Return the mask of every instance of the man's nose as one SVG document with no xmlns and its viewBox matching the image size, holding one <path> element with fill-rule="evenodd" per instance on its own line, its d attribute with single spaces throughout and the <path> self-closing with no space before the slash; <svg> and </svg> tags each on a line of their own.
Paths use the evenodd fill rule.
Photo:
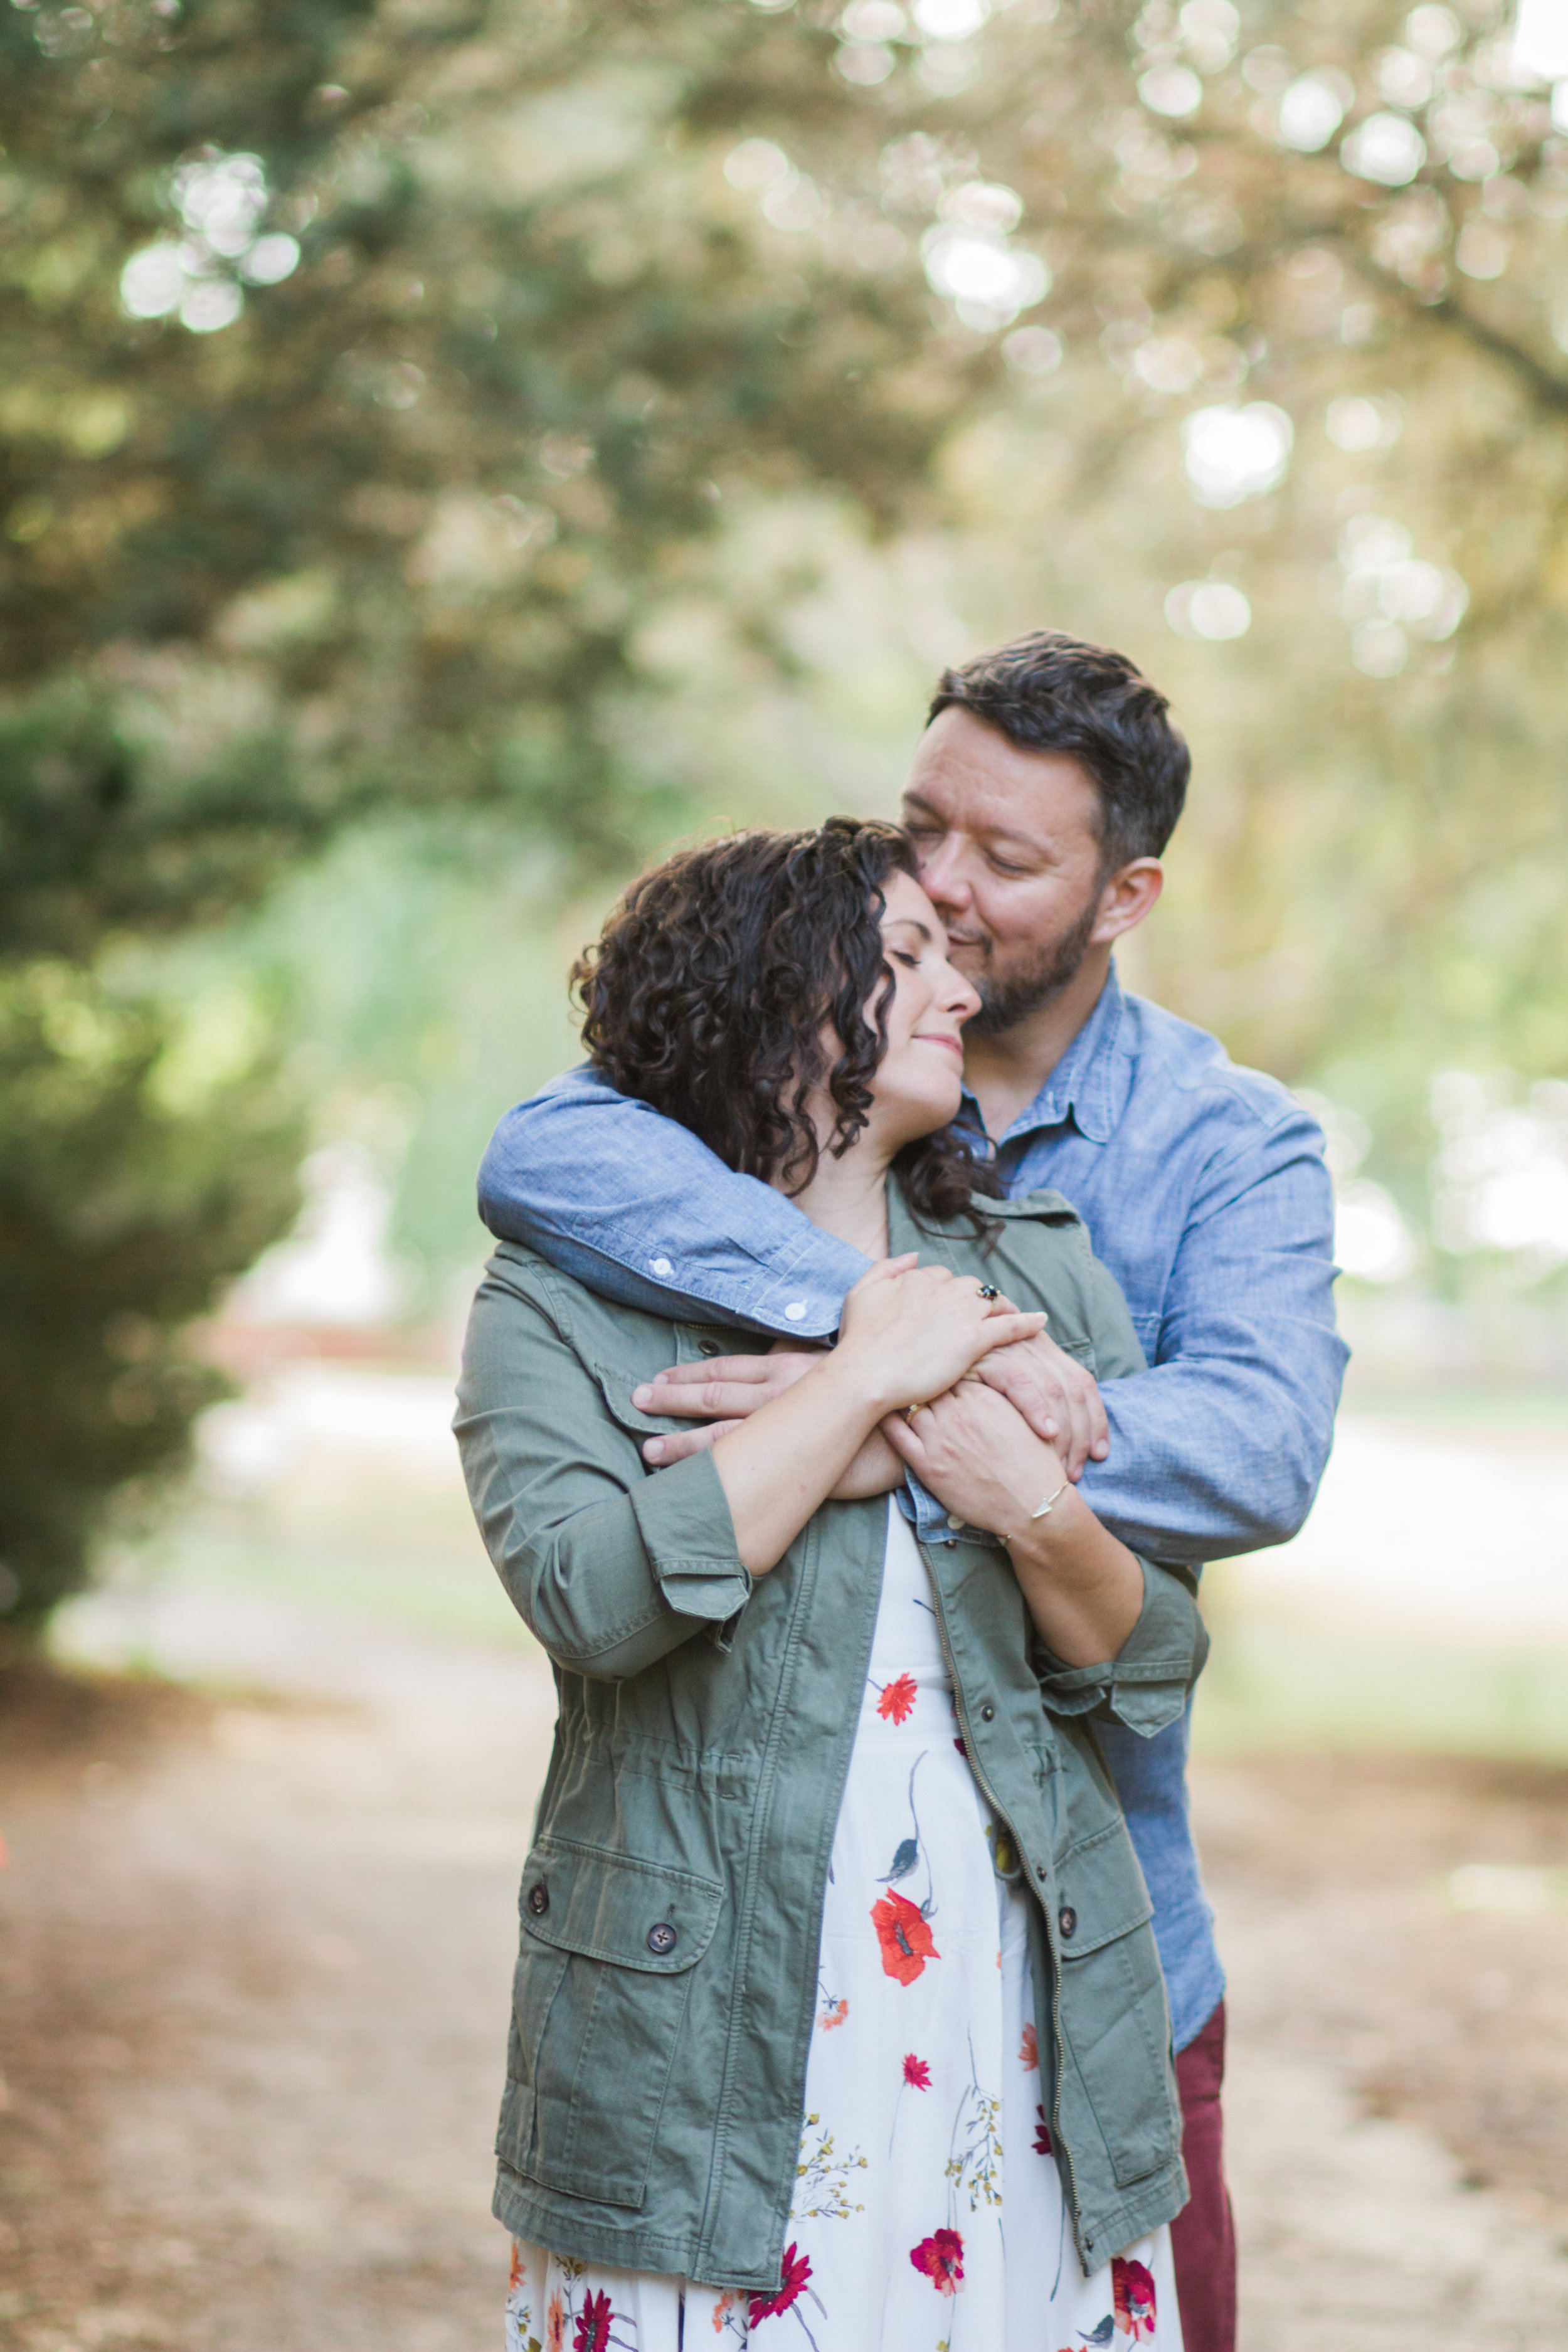
<svg viewBox="0 0 1568 2352">
<path fill-rule="evenodd" d="M 937 908 L 961 908 L 967 905 L 971 893 L 963 874 L 961 860 L 952 846 L 944 843 L 934 849 L 921 868 L 921 886 Z"/>
</svg>

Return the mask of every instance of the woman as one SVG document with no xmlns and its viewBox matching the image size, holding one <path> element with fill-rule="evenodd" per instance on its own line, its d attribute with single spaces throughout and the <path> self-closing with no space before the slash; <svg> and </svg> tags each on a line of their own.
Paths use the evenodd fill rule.
<svg viewBox="0 0 1568 2352">
<path fill-rule="evenodd" d="M 694 1458 L 650 1474 L 639 1441 L 666 1427 L 630 1401 L 660 1366 L 732 1347 L 734 1334 L 614 1306 L 510 1243 L 496 1251 L 470 1321 L 457 1432 L 490 1557 L 555 1667 L 561 1717 L 523 1884 L 496 2208 L 517 2239 L 508 2345 L 663 2352 L 775 2328 L 825 2352 L 923 2346 L 1053 2352 L 1121 2337 L 1180 2352 L 1165 2224 L 1185 2199 L 1164 2003 L 1142 1882 L 1086 1717 L 1100 1706 L 1150 1735 L 1179 1714 L 1205 1648 L 1187 1580 L 1141 1561 L 1097 1523 L 1049 1449 L 973 1370 L 985 1354 L 1042 1328 L 1109 1376 L 1140 1368 L 1135 1339 L 1072 1214 L 1058 1198 L 971 1202 L 984 1181 L 947 1128 L 960 1103 L 963 1024 L 976 1007 L 895 829 L 839 820 L 805 835 L 742 835 L 672 859 L 635 886 L 577 972 L 595 1063 L 878 1262 L 848 1298 L 837 1345 L 792 1389 Z M 948 1508 L 952 1541 L 921 1550 L 893 1496 L 908 1465 Z"/>
</svg>

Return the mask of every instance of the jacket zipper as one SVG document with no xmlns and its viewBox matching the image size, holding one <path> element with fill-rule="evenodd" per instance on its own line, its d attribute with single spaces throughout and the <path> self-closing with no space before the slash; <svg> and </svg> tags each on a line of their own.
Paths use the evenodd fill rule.
<svg viewBox="0 0 1568 2352">
<path fill-rule="evenodd" d="M 939 1580 L 927 1567 L 935 1601 L 939 1635 L 963 1735 L 965 1758 L 979 1787 L 997 1819 L 1005 1825 L 1022 1865 L 1025 1849 L 1014 1825 L 984 1772 L 970 1725 L 961 1680 L 957 1673 L 949 1641 L 944 1601 Z M 1081 2238 L 1082 2217 L 1071 2150 L 1061 2132 L 1060 2115 L 1062 2065 L 1059 2058 L 1062 2046 L 1060 2015 L 1062 1967 L 1052 1940 L 1048 1914 L 1042 1905 L 1053 1964 L 1052 2016 L 1055 2084 L 1052 2117 L 1054 2143 L 1061 2147 L 1066 2162 L 1076 2237 Z"/>
</svg>

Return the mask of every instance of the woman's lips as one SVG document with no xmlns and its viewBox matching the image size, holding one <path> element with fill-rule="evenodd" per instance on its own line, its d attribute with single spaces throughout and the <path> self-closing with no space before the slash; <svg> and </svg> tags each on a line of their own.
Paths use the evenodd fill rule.
<svg viewBox="0 0 1568 2352">
<path fill-rule="evenodd" d="M 962 1041 L 959 1037 L 937 1033 L 918 1033 L 914 1041 L 931 1043 L 950 1050 L 962 1061 L 963 1050 Z"/>
</svg>

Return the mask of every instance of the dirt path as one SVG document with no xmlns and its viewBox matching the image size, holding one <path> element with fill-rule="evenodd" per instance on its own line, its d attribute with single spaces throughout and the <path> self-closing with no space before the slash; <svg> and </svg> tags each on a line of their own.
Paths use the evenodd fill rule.
<svg viewBox="0 0 1568 2352">
<path fill-rule="evenodd" d="M 0 1747 L 0 1816 L 12 1856 L 0 1879 L 1 2061 L 10 2102 L 0 2116 L 0 2341 L 26 2352 L 166 2346 L 178 2352 L 479 2352 L 497 2347 L 504 2248 L 489 2214 L 489 2156 L 513 1934 L 515 1882 L 552 1707 L 540 1662 L 245 1603 L 172 1597 L 156 1627 L 155 1654 L 212 1677 L 266 1671 L 279 1696 L 211 1701 L 134 1686 L 13 1688 Z M 1453 1912 L 1444 1874 L 1470 1861 L 1531 1866 L 1568 1859 L 1568 1783 L 1479 1768 L 1271 1762 L 1205 1770 L 1198 1796 L 1233 1979 L 1233 2163 L 1247 2257 L 1245 2352 L 1487 2352 L 1568 2342 L 1567 1914 L 1502 1918 Z"/>
</svg>

